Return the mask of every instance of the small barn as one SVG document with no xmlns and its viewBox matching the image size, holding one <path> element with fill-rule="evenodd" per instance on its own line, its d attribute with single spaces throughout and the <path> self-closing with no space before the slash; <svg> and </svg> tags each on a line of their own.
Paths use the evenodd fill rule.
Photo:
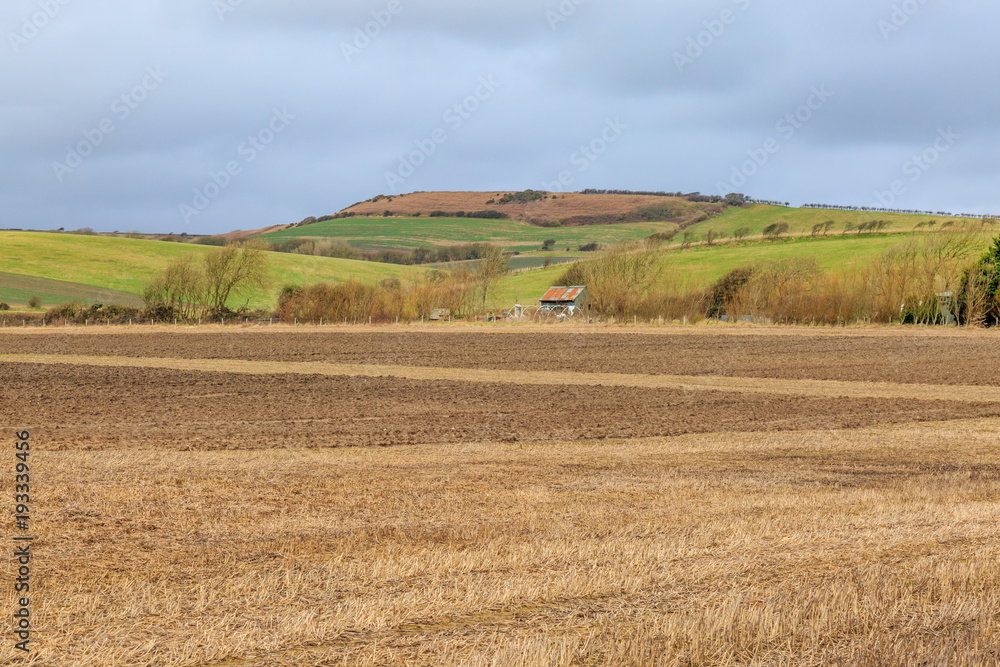
<svg viewBox="0 0 1000 667">
<path fill-rule="evenodd" d="M 550 287 L 540 300 L 540 312 L 566 314 L 571 316 L 577 311 L 583 308 L 586 292 L 586 286 L 556 286 Z"/>
</svg>

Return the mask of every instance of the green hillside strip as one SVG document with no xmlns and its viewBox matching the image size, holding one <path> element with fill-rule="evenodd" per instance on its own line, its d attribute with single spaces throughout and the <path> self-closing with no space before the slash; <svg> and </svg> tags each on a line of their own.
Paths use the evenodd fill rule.
<svg viewBox="0 0 1000 667">
<path fill-rule="evenodd" d="M 5 302 L 13 306 L 26 306 L 32 297 L 37 295 L 43 306 L 75 301 L 94 303 L 112 303 L 131 306 L 142 306 L 142 299 L 136 295 L 127 292 L 98 288 L 80 284 L 19 275 L 8 273 L 0 273 L 0 302 Z"/>
<path fill-rule="evenodd" d="M 201 256 L 214 249 L 207 246 L 137 239 L 31 232 L 0 232 L 0 272 L 64 282 L 139 295 L 149 280 L 175 259 L 190 255 Z M 323 282 L 339 282 L 351 279 L 372 282 L 387 278 L 408 278 L 420 275 L 421 268 L 279 253 L 270 253 L 272 287 L 265 293 L 256 295 L 250 302 L 251 307 L 274 307 L 277 293 L 284 284 L 304 285 Z M 74 299 L 65 300 L 46 304 L 52 305 Z"/>
<path fill-rule="evenodd" d="M 979 226 L 980 221 L 954 218 L 909 214 L 851 211 L 832 209 L 790 208 L 765 205 L 754 205 L 748 207 L 730 208 L 721 216 L 689 227 L 701 235 L 710 230 L 724 232 L 730 236 L 737 229 L 744 227 L 750 229 L 750 235 L 760 235 L 768 225 L 784 223 L 789 226 L 788 233 L 811 233 L 813 226 L 830 221 L 834 223 L 827 236 L 836 236 L 843 232 L 847 223 L 855 225 L 873 220 L 885 220 L 891 223 L 890 231 L 911 232 L 918 223 L 935 221 L 934 230 L 951 221 L 956 228 L 966 224 Z"/>
<path fill-rule="evenodd" d="M 645 238 L 655 233 L 676 229 L 676 224 L 661 222 L 544 228 L 513 220 L 490 220 L 470 218 L 349 218 L 325 221 L 265 234 L 260 237 L 274 244 L 295 239 L 321 240 L 328 239 L 344 242 L 361 249 L 409 249 L 471 243 L 492 243 L 523 252 L 538 249 L 546 239 L 555 239 L 557 251 L 567 248 L 575 250 L 581 245 L 594 242 L 611 243 Z"/>
</svg>

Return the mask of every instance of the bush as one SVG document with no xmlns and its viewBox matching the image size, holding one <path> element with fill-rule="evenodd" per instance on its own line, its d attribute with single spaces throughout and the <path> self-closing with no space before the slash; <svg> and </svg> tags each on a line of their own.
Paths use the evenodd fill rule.
<svg viewBox="0 0 1000 667">
<path fill-rule="evenodd" d="M 210 246 L 216 246 L 218 247 L 225 246 L 227 242 L 225 238 L 221 236 L 214 235 L 212 236 L 203 236 L 195 238 L 192 242 L 196 244 Z"/>
<path fill-rule="evenodd" d="M 568 286 L 585 285 L 587 278 L 587 268 L 583 262 L 574 262 L 560 275 L 557 281 L 561 286 Z"/>
<path fill-rule="evenodd" d="M 578 247 L 578 251 L 583 252 L 594 252 L 600 250 L 603 245 L 596 242 L 590 242 L 592 243 L 585 244 Z"/>
<path fill-rule="evenodd" d="M 740 227 L 733 231 L 733 237 L 737 240 L 741 240 L 749 235 L 751 231 L 749 227 Z"/>
<path fill-rule="evenodd" d="M 956 303 L 960 321 L 965 324 L 995 326 L 1000 322 L 1000 237 L 996 237 L 993 244 L 974 266 L 964 271 L 959 285 Z"/>
<path fill-rule="evenodd" d="M 135 322 L 147 321 L 151 319 L 162 322 L 171 321 L 174 313 L 167 311 L 159 311 L 155 309 L 142 309 L 134 307 L 111 304 L 94 303 L 89 305 L 81 302 L 69 302 L 46 310 L 45 319 L 49 321 L 59 321 L 72 322 L 78 324 L 108 322 L 112 324 L 124 324 L 130 321 Z"/>
<path fill-rule="evenodd" d="M 673 240 L 676 236 L 678 232 L 675 230 L 670 230 L 672 231 L 654 233 L 646 239 L 649 244 L 658 244 L 667 243 Z"/>
<path fill-rule="evenodd" d="M 527 203 L 540 200 L 547 198 L 547 193 L 529 189 L 521 192 L 504 194 L 501 198 L 498 203 L 502 205 L 510 203 Z"/>
<path fill-rule="evenodd" d="M 0 311 L 8 311 L 11 309 L 10 305 L 4 302 L 0 302 Z"/>
<path fill-rule="evenodd" d="M 631 215 L 632 219 L 644 221 L 663 221 L 670 220 L 678 215 L 678 209 L 672 203 L 665 202 L 641 207 L 634 210 Z"/>
<path fill-rule="evenodd" d="M 706 316 L 712 318 L 727 314 L 726 310 L 727 306 L 735 297 L 739 290 L 747 284 L 753 275 L 755 270 L 753 266 L 745 266 L 734 269 L 725 275 L 710 287 L 707 293 L 707 305 Z"/>
<path fill-rule="evenodd" d="M 471 315 L 476 309 L 476 284 L 473 274 L 466 270 L 450 272 L 436 272 L 421 282 L 410 286 L 404 286 L 397 280 L 390 279 L 379 284 L 368 284 L 353 280 L 336 285 L 322 284 L 301 288 L 289 286 L 284 288 L 279 298 L 278 315 L 284 322 L 325 322 L 390 323 L 397 320 L 406 321 L 429 318 L 432 311 L 444 307 L 457 317 Z"/>
<path fill-rule="evenodd" d="M 775 239 L 789 230 L 787 223 L 774 223 L 764 228 L 763 233 L 764 236 L 770 239 Z"/>
<path fill-rule="evenodd" d="M 42 304 L 40 297 L 36 296 L 31 296 L 28 301 L 29 308 L 39 308 Z"/>
</svg>

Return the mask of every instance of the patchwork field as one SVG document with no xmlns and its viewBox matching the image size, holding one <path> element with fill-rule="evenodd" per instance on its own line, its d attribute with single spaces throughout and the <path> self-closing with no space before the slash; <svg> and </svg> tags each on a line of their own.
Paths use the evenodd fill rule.
<svg viewBox="0 0 1000 667">
<path fill-rule="evenodd" d="M 33 652 L 20 656 L 6 632 L 0 662 L 33 665 L 381 665 L 1000 664 L 1000 463 L 1000 335 L 990 331 L 894 329 L 443 327 L 0 330 L 0 427 L 10 442 L 5 512 L 13 525 L 14 432 L 31 430 Z M 14 610 L 14 562 L 2 559 L 0 605 Z"/>
</svg>

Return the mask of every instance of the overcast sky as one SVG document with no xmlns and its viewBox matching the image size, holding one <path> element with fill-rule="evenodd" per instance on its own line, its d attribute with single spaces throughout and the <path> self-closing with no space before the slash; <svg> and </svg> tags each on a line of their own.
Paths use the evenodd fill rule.
<svg viewBox="0 0 1000 667">
<path fill-rule="evenodd" d="M 426 190 L 621 189 L 716 193 L 726 190 L 798 205 L 813 202 L 1000 214 L 998 98 L 1000 4 L 983 0 L 845 0 L 814 2 L 783 0 L 508 0 L 488 3 L 465 0 L 326 0 L 7 0 L 0 19 L 4 42 L 0 47 L 0 227 L 209 233 L 256 228 L 331 213 L 374 195 Z"/>
</svg>

